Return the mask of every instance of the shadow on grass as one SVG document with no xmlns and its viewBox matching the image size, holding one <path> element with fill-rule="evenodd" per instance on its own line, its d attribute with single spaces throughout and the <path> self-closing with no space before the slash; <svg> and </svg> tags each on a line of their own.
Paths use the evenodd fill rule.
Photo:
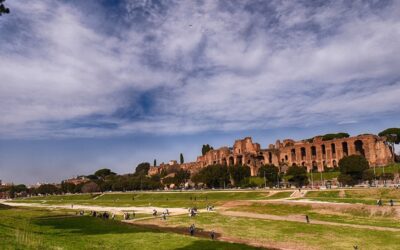
<svg viewBox="0 0 400 250">
<path fill-rule="evenodd" d="M 33 223 L 39 226 L 48 227 L 63 234 L 95 235 L 100 234 L 107 234 L 128 233 L 151 232 L 155 231 L 145 228 L 140 228 L 140 227 L 116 221 L 108 220 L 86 216 L 77 216 L 51 217 L 45 216 L 47 217 L 38 217 L 32 220 Z"/>
<path fill-rule="evenodd" d="M 215 232 L 215 240 L 211 240 L 211 235 L 211 231 L 208 231 L 201 228 L 197 228 L 193 237 L 200 239 L 187 246 L 181 248 L 177 248 L 177 250 L 192 250 L 197 249 L 201 250 L 206 249 L 225 249 L 234 250 L 238 249 L 242 250 L 242 249 L 246 250 L 263 249 L 275 250 L 277 249 L 269 248 L 256 247 L 245 244 L 229 242 L 227 241 L 221 241 L 217 240 L 221 237 L 220 233 Z M 164 227 L 151 224 L 140 224 L 141 227 L 159 231 L 170 232 L 183 235 L 189 235 L 189 229 L 185 227 Z M 209 238 L 210 240 L 204 240 Z"/>
<path fill-rule="evenodd" d="M 220 241 L 199 240 L 195 241 L 191 244 L 181 248 L 176 248 L 176 250 L 212 250 L 216 249 L 225 250 L 249 250 L 264 249 L 268 249 L 266 248 L 260 248 L 254 247 L 247 245 L 242 244 L 225 242 L 221 241 Z"/>
<path fill-rule="evenodd" d="M 12 207 L 4 204 L 0 204 L 0 210 L 7 210 L 12 209 Z"/>
</svg>

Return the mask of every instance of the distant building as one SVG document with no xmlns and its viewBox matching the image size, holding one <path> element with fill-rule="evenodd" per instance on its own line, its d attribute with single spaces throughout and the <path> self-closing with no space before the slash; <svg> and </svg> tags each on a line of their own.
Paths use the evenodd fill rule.
<svg viewBox="0 0 400 250">
<path fill-rule="evenodd" d="M 75 185 L 77 185 L 85 183 L 90 181 L 90 179 L 84 176 L 78 176 L 75 178 L 68 179 L 63 181 L 65 183 L 71 183 Z"/>
<path fill-rule="evenodd" d="M 368 161 L 371 166 L 383 166 L 393 162 L 394 158 L 390 147 L 386 142 L 385 138 L 370 134 L 359 135 L 359 136 L 339 138 L 325 140 L 321 135 L 307 140 L 295 141 L 291 139 L 277 140 L 275 144 L 271 144 L 268 148 L 262 149 L 258 143 L 253 143 L 251 137 L 247 137 L 243 139 L 235 141 L 233 147 L 222 147 L 218 149 L 208 151 L 205 155 L 198 156 L 196 162 L 179 164 L 175 161 L 171 161 L 168 165 L 162 164 L 157 167 L 151 167 L 149 171 L 149 175 L 159 174 L 163 170 L 169 171 L 172 168 L 179 168 L 187 170 L 194 174 L 204 167 L 216 164 L 231 166 L 236 165 L 246 165 L 250 167 L 252 176 L 257 175 L 258 169 L 263 165 L 268 164 L 272 164 L 280 168 L 280 171 L 285 172 L 289 166 L 297 165 L 306 167 L 308 171 L 315 170 L 322 171 L 326 168 L 331 168 L 338 167 L 339 160 L 348 155 L 363 155 Z"/>
</svg>

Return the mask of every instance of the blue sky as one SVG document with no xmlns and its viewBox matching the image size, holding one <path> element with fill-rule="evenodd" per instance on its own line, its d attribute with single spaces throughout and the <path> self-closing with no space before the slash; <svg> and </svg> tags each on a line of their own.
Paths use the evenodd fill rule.
<svg viewBox="0 0 400 250">
<path fill-rule="evenodd" d="M 400 127 L 400 1 L 141 1 L 8 1 L 6 3 L 12 14 L 0 16 L 0 179 L 17 182 L 56 181 L 78 174 L 88 174 L 101 167 L 108 167 L 120 173 L 132 172 L 138 162 L 156 159 L 160 162 L 178 158 L 181 151 L 187 161 L 194 160 L 201 150 L 201 144 L 209 143 L 215 146 L 231 145 L 236 138 L 251 136 L 264 147 L 278 139 L 290 138 L 301 139 L 324 133 L 344 131 L 355 135 L 366 132 L 376 133 L 386 127 Z"/>
</svg>

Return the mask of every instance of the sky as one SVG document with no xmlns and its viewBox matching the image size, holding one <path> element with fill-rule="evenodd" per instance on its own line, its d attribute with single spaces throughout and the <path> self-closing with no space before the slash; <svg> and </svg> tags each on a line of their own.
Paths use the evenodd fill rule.
<svg viewBox="0 0 400 250">
<path fill-rule="evenodd" d="M 186 161 L 194 161 L 201 152 L 201 145 L 207 143 L 215 147 L 233 144 L 235 139 L 250 136 L 264 148 L 278 139 L 292 138 L 298 140 L 326 133 L 347 132 L 353 135 L 365 133 L 377 133 L 388 127 L 400 127 L 400 1 L 259 1 L 255 0 L 163 1 L 148 0 L 104 1 L 6 0 L 5 5 L 11 10 L 10 14 L 0 16 L 0 178 L 5 182 L 23 183 L 56 182 L 81 174 L 89 174 L 100 168 L 107 167 L 120 174 L 133 172 L 138 163 L 155 159 L 160 163 L 179 158 L 179 153 L 183 153 Z"/>
</svg>

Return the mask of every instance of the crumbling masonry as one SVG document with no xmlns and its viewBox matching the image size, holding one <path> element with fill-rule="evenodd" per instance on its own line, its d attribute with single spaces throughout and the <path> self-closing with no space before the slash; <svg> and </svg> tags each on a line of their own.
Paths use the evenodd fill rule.
<svg viewBox="0 0 400 250">
<path fill-rule="evenodd" d="M 330 168 L 337 167 L 339 160 L 345 156 L 355 154 L 365 156 L 371 166 L 383 166 L 393 162 L 393 155 L 390 146 L 386 143 L 385 138 L 370 134 L 356 136 L 345 138 L 340 138 L 324 141 L 320 135 L 308 140 L 296 141 L 290 139 L 286 139 L 282 142 L 277 140 L 274 146 L 272 143 L 267 149 L 261 149 L 260 144 L 252 142 L 251 136 L 243 139 L 235 141 L 233 147 L 222 147 L 208 152 L 202 156 L 198 156 L 196 162 L 177 164 L 175 161 L 155 167 L 151 167 L 149 174 L 152 175 L 159 173 L 164 169 L 175 168 L 181 168 L 190 171 L 192 175 L 196 173 L 202 168 L 214 164 L 218 164 L 231 166 L 239 164 L 250 166 L 252 176 L 257 175 L 258 169 L 265 164 L 272 164 L 280 168 L 284 173 L 290 165 L 306 166 L 308 171 L 315 170 L 322 171 L 326 168 Z"/>
</svg>

